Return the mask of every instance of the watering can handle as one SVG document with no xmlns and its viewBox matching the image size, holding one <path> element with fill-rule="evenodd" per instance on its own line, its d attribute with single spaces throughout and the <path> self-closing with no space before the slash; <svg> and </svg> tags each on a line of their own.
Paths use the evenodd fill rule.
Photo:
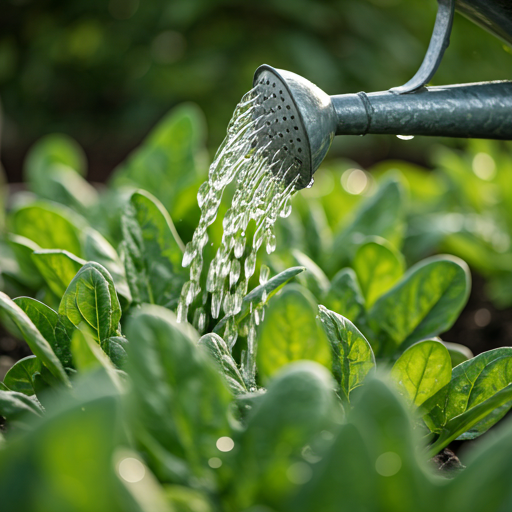
<svg viewBox="0 0 512 512">
<path fill-rule="evenodd" d="M 390 92 L 397 94 L 406 94 L 418 90 L 430 81 L 439 67 L 445 51 L 449 45 L 455 10 L 455 0 L 438 0 L 438 10 L 434 28 L 427 52 L 421 65 L 415 76 L 404 85 L 390 89 Z"/>
</svg>

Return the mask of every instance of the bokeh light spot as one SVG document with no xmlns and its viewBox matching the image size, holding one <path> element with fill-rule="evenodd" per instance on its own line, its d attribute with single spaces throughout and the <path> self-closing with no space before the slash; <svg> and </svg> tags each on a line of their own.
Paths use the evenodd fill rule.
<svg viewBox="0 0 512 512">
<path fill-rule="evenodd" d="M 217 440 L 216 445 L 219 451 L 223 452 L 227 452 L 231 451 L 234 447 L 234 442 L 230 437 L 224 436 L 226 437 L 222 437 Z"/>
<path fill-rule="evenodd" d="M 388 477 L 393 476 L 398 473 L 402 466 L 402 462 L 400 456 L 394 452 L 385 452 L 378 457 L 375 463 L 375 467 L 378 474 L 382 476 Z"/>
<path fill-rule="evenodd" d="M 144 465 L 138 460 L 134 458 L 129 457 L 122 460 L 119 464 L 118 470 L 121 477 L 126 481 L 130 483 L 136 483 L 140 481 L 144 478 L 146 470 Z"/>
</svg>

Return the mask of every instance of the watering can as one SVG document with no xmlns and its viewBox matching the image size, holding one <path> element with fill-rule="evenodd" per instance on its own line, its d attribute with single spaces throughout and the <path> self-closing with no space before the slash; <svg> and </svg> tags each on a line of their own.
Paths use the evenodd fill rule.
<svg viewBox="0 0 512 512">
<path fill-rule="evenodd" d="M 314 173 L 324 158 L 335 135 L 392 134 L 406 136 L 434 136 L 512 140 L 512 81 L 500 81 L 433 87 L 425 86 L 433 77 L 449 44 L 455 9 L 508 44 L 512 44 L 512 0 L 438 0 L 438 11 L 430 43 L 423 62 L 414 77 L 405 84 L 383 92 L 348 94 L 330 96 L 306 79 L 289 71 L 275 69 L 264 64 L 256 70 L 254 81 L 260 108 L 258 115 L 260 136 L 270 150 L 280 158 L 285 166 L 299 170 L 295 188 L 300 189 L 311 184 Z"/>
</svg>

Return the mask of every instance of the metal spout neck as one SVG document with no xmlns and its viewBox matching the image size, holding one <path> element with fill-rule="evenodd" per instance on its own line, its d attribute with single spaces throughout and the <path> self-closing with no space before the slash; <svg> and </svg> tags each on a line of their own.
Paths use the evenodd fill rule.
<svg viewBox="0 0 512 512">
<path fill-rule="evenodd" d="M 401 95 L 392 91 L 338 95 L 330 97 L 337 115 L 336 135 L 353 135 L 378 134 L 436 136 L 445 137 L 478 138 L 512 140 L 512 82 L 505 81 L 436 87 L 424 87 L 412 93 Z"/>
</svg>

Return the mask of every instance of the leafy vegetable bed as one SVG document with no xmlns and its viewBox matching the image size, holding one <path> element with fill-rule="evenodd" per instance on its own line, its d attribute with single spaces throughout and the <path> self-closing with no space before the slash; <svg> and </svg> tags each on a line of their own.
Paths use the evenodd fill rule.
<svg viewBox="0 0 512 512">
<path fill-rule="evenodd" d="M 203 176 L 202 137 L 196 111 L 184 106 L 164 121 L 117 171 L 109 188 L 99 191 L 86 184 L 81 150 L 66 137 L 52 136 L 38 143 L 27 158 L 27 181 L 31 192 L 12 196 L 1 250 L 3 291 L 0 295 L 0 312 L 4 328 L 27 343 L 33 353 L 15 363 L 0 384 L 0 415 L 7 420 L 7 434 L 0 437 L 0 490 L 3 511 L 78 511 L 239 510 L 312 511 L 506 510 L 510 499 L 512 426 L 507 420 L 468 453 L 462 471 L 440 472 L 430 459 L 454 441 L 476 439 L 501 420 L 512 406 L 512 348 L 502 347 L 473 356 L 464 346 L 444 341 L 439 337 L 453 326 L 467 302 L 471 287 L 469 268 L 460 258 L 448 255 L 429 256 L 407 266 L 402 250 L 408 212 L 404 178 L 390 173 L 380 179 L 373 194 L 359 202 L 341 189 L 343 175 L 328 192 L 312 197 L 307 193 L 296 197 L 294 214 L 280 222 L 278 251 L 257 264 L 270 267 L 271 279 L 252 283 L 235 320 L 240 336 L 232 354 L 223 339 L 226 321 L 211 319 L 200 334 L 190 323 L 178 323 L 174 312 L 187 274 L 181 265 L 184 241 L 190 238 L 197 216 L 195 194 Z M 241 362 L 248 343 L 257 343 L 257 381 L 249 380 Z M 215 223 L 209 233 L 214 248 L 223 233 Z M 194 310 L 210 303 L 193 302 L 188 318 L 194 323 Z M 214 253 L 211 247 L 205 253 L 206 268 Z"/>
</svg>

